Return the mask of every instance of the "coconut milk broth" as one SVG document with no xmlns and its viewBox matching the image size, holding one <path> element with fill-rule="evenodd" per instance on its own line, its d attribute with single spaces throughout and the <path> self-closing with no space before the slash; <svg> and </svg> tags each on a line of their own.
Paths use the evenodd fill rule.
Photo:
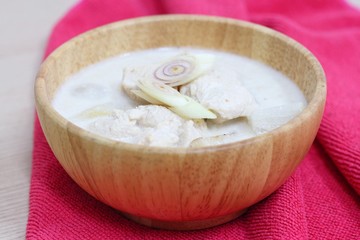
<svg viewBox="0 0 360 240">
<path fill-rule="evenodd" d="M 280 106 L 282 110 L 290 110 L 294 104 L 301 107 L 297 110 L 292 112 L 293 117 L 298 114 L 307 103 L 300 89 L 289 79 L 279 72 L 266 65 L 251 59 L 228 53 L 210 50 L 189 48 L 160 48 L 148 50 L 128 53 L 104 60 L 100 62 L 87 67 L 75 74 L 69 77 L 59 89 L 55 96 L 53 103 L 54 108 L 64 117 L 80 127 L 85 128 L 91 120 L 80 120 L 73 117 L 90 108 L 101 105 L 124 110 L 134 108 L 140 104 L 129 98 L 120 86 L 122 80 L 123 68 L 130 66 L 142 66 L 148 63 L 161 62 L 165 60 L 176 56 L 185 51 L 193 53 L 210 53 L 215 55 L 216 59 L 214 64 L 214 68 L 221 67 L 225 67 L 230 71 L 236 71 L 241 77 L 242 83 L 254 97 L 260 110 Z M 265 131 L 254 131 L 247 118 L 242 117 L 219 124 L 208 123 L 208 129 L 203 132 L 204 137 L 213 136 L 223 134 L 232 134 L 227 142 L 237 141 L 253 137 Z M 74 94 L 74 92 L 81 92 L 81 94 Z"/>
</svg>

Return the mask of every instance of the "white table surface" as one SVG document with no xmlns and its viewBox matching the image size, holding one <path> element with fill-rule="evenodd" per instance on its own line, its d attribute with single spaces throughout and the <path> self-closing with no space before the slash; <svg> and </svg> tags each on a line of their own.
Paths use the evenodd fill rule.
<svg viewBox="0 0 360 240">
<path fill-rule="evenodd" d="M 49 0 L 14 0 L 10 1 L 0 0 L 0 70 L 1 76 L 0 101 L 2 112 L 0 121 L 0 239 L 24 239 L 28 213 L 28 202 L 32 155 L 34 106 L 33 93 L 33 85 L 36 73 L 42 58 L 47 38 L 53 25 L 76 0 L 59 0 L 55 1 Z M 354 4 L 360 7 L 360 0 L 348 0 Z"/>
<path fill-rule="evenodd" d="M 76 0 L 0 0 L 0 84 L 0 102 L 2 111 L 0 121 L 0 239 L 24 239 L 28 213 L 29 189 L 31 170 L 33 133 L 34 106 L 33 93 L 33 83 L 42 58 L 47 38 L 53 25 Z"/>
</svg>

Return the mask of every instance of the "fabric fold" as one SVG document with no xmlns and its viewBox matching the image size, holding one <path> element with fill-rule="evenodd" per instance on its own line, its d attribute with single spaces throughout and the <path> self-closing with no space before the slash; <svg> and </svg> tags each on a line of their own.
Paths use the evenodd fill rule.
<svg viewBox="0 0 360 240">
<path fill-rule="evenodd" d="M 301 3 L 295 1 L 298 6 L 298 10 L 296 14 L 292 15 L 280 14 L 278 8 L 284 7 L 279 3 L 282 1 L 275 1 L 272 6 L 277 10 L 272 11 L 264 6 L 260 9 L 260 4 L 251 7 L 260 13 L 253 14 L 250 20 L 282 32 L 298 41 L 314 53 L 322 65 L 326 74 L 328 91 L 327 102 L 325 112 L 318 136 L 319 141 L 344 176 L 356 191 L 360 195 L 360 125 L 358 122 L 357 116 L 360 111 L 360 81 L 357 80 L 360 75 L 360 62 L 355 59 L 360 59 L 360 49 L 356 47 L 360 44 L 360 12 L 351 8 L 343 1 L 329 1 L 317 5 L 313 2 L 310 4 L 305 1 Z M 308 17 L 308 11 L 314 11 L 314 9 L 318 10 Z M 289 11 L 287 7 L 285 11 Z"/>
</svg>

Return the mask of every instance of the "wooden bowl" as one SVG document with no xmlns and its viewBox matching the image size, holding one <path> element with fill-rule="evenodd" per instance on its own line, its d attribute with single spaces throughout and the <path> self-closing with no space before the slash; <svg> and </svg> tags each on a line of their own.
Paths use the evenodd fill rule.
<svg viewBox="0 0 360 240">
<path fill-rule="evenodd" d="M 201 229 L 221 224 L 236 218 L 247 208 L 265 198 L 279 188 L 293 172 L 308 151 L 316 135 L 322 117 L 326 95 L 326 84 L 323 71 L 319 63 L 311 53 L 297 42 L 279 33 L 264 27 L 246 22 L 216 17 L 184 15 L 166 15 L 133 19 L 114 23 L 90 31 L 71 40 L 54 51 L 44 62 L 37 77 L 35 88 L 37 110 L 44 133 L 56 157 L 66 171 L 77 184 L 94 197 L 120 211 L 128 218 L 145 225 L 159 228 L 180 230 Z M 51 104 L 55 93 L 66 78 L 87 66 L 112 56 L 136 50 L 155 48 L 164 46 L 188 46 L 215 49 L 245 56 L 261 61 L 282 72 L 294 81 L 300 88 L 306 97 L 308 105 L 302 113 L 286 124 L 268 133 L 246 140 L 214 147 L 184 148 L 148 147 L 118 142 L 93 134 L 74 125 L 56 112 Z"/>
</svg>

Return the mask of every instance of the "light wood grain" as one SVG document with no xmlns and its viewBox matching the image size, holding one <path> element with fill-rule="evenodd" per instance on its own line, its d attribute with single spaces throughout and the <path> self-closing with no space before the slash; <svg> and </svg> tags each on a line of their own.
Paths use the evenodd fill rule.
<svg viewBox="0 0 360 240">
<path fill-rule="evenodd" d="M 54 23 L 76 0 L 65 0 L 59 1 L 37 0 L 28 1 L 15 0 L 11 1 L 2 1 L 0 9 L 0 27 L 1 31 L 0 46 L 0 70 L 1 76 L 0 101 L 2 112 L 0 120 L 0 233 L 0 239 L 24 239 L 28 212 L 29 191 L 33 136 L 34 102 L 33 87 L 36 75 L 42 58 L 46 40 Z"/>
<path fill-rule="evenodd" d="M 272 30 L 246 22 L 210 17 L 170 15 L 130 20 L 116 23 L 89 32 L 67 43 L 54 52 L 43 64 L 36 83 L 36 104 L 43 129 L 53 151 L 68 174 L 85 190 L 98 199 L 121 211 L 126 212 L 131 219 L 150 226 L 183 230 L 209 227 L 231 220 L 248 207 L 264 198 L 277 189 L 291 174 L 307 152 L 315 137 L 322 116 L 326 93 L 326 87 L 324 75 L 320 65 L 310 52 L 294 41 Z M 147 147 L 117 142 L 95 135 L 79 128 L 62 118 L 51 106 L 51 102 L 57 89 L 67 77 L 88 65 L 109 57 L 126 52 L 165 46 L 188 46 L 217 49 L 247 56 L 265 63 L 289 76 L 302 90 L 309 104 L 301 114 L 287 124 L 269 133 L 248 140 L 220 146 L 199 148 L 171 148 Z"/>
</svg>

